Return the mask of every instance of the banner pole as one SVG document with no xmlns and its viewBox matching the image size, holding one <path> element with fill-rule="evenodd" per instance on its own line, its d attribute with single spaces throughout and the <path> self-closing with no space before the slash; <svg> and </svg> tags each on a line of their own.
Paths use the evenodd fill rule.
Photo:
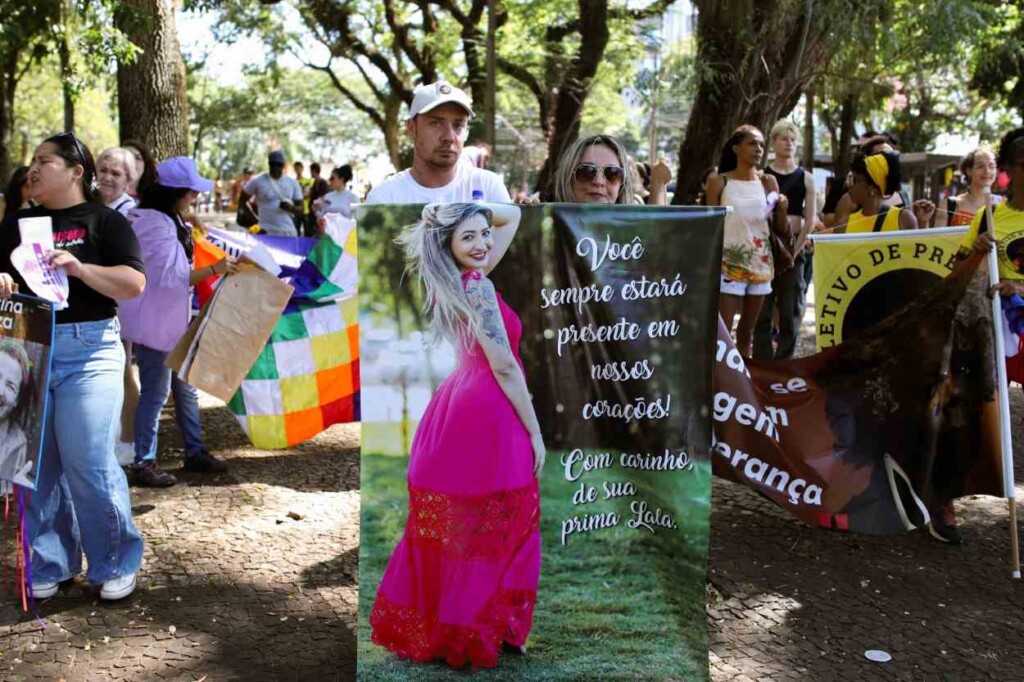
<svg viewBox="0 0 1024 682">
<path fill-rule="evenodd" d="M 921 236 L 917 231 L 909 230 L 901 230 L 892 232 L 878 233 L 827 233 L 811 234 L 808 238 L 814 241 L 827 242 L 884 240 L 901 239 L 915 239 Z M 963 236 L 968 232 L 968 227 L 947 227 L 945 228 L 927 228 L 926 236 L 948 235 Z"/>
<path fill-rule="evenodd" d="M 998 294 L 991 297 L 996 355 L 997 384 L 1000 418 L 1000 436 L 1002 455 L 1004 489 L 1008 505 L 1011 560 L 1011 576 L 1016 579 L 1021 578 L 1015 493 L 1012 444 L 1008 392 L 1009 386 L 1006 371 L 1005 356 L 1005 346 L 1002 325 L 1002 308 Z M 989 283 L 991 288 L 999 284 L 999 272 L 996 246 L 988 254 Z M 994 226 L 991 204 L 991 195 L 989 190 L 986 197 L 985 217 L 991 233 L 994 237 Z"/>
</svg>

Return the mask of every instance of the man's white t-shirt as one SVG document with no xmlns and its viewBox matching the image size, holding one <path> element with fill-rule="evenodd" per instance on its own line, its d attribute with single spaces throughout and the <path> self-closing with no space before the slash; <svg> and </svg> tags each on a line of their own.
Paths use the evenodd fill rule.
<svg viewBox="0 0 1024 682">
<path fill-rule="evenodd" d="M 246 193 L 256 197 L 258 202 L 258 225 L 269 234 L 291 236 L 297 236 L 293 215 L 281 208 L 279 204 L 284 199 L 298 205 L 303 199 L 302 189 L 294 178 L 282 175 L 280 179 L 274 180 L 266 173 L 262 173 L 249 181 L 243 188 Z M 274 187 L 275 182 L 279 191 Z"/>
<path fill-rule="evenodd" d="M 318 217 L 322 217 L 328 213 L 339 213 L 347 218 L 352 218 L 352 204 L 358 203 L 358 197 L 348 189 L 338 191 L 331 191 L 324 195 L 320 200 L 322 202 L 321 207 L 317 212 Z"/>
<path fill-rule="evenodd" d="M 418 204 L 471 202 L 474 190 L 482 191 L 482 201 L 494 203 L 511 203 L 511 198 L 501 179 L 493 172 L 473 167 L 460 162 L 456 167 L 456 175 L 453 181 L 447 185 L 436 188 L 424 187 L 414 180 L 409 169 L 404 170 L 389 177 L 371 191 L 366 201 L 367 204 Z"/>
</svg>

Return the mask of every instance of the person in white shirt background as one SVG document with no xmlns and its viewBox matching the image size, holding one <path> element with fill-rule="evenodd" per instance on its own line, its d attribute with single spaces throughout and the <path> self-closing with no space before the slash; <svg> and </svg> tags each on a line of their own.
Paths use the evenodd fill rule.
<svg viewBox="0 0 1024 682">
<path fill-rule="evenodd" d="M 285 158 L 283 152 L 277 150 L 270 152 L 268 158 L 269 171 L 253 178 L 246 183 L 239 198 L 239 205 L 245 204 L 252 195 L 256 197 L 258 204 L 258 223 L 260 228 L 268 234 L 283 236 L 297 236 L 294 217 L 303 215 L 303 194 L 300 185 L 294 178 L 284 175 Z"/>
<path fill-rule="evenodd" d="M 416 86 L 405 129 L 414 146 L 413 166 L 387 178 L 369 193 L 366 204 L 418 204 L 479 201 L 496 203 L 510 203 L 510 196 L 501 179 L 494 173 L 460 161 L 468 133 L 469 119 L 474 115 L 469 97 L 461 90 L 444 81 Z"/>
<path fill-rule="evenodd" d="M 331 172 L 329 180 L 331 191 L 315 201 L 313 207 L 318 218 L 322 217 L 329 213 L 339 213 L 347 218 L 353 218 L 352 204 L 358 203 L 358 197 L 347 187 L 353 178 L 353 172 L 351 166 L 347 164 L 342 166 L 334 168 Z"/>
</svg>

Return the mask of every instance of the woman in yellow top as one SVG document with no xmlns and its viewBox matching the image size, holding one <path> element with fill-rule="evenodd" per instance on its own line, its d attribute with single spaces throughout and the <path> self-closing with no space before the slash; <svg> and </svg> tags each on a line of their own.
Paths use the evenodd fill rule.
<svg viewBox="0 0 1024 682">
<path fill-rule="evenodd" d="M 992 226 L 988 224 L 983 203 L 978 209 L 960 246 L 959 257 L 965 257 L 973 251 L 987 253 L 996 247 L 999 272 L 999 283 L 993 287 L 992 293 L 1007 297 L 1017 294 L 1024 295 L 1024 128 L 1018 128 L 1006 134 L 1001 140 L 996 158 L 997 169 L 1006 172 L 1010 181 L 1006 200 L 992 209 Z M 942 505 L 932 524 L 933 535 L 957 545 L 962 541 L 952 503 Z"/>
<path fill-rule="evenodd" d="M 1018 128 L 1005 135 L 1000 143 L 997 159 L 998 168 L 1006 172 L 1009 179 L 1007 199 L 994 208 L 992 214 L 994 226 L 990 229 L 984 217 L 986 212 L 980 209 L 972 221 L 970 227 L 961 244 L 961 253 L 968 253 L 971 249 L 986 253 L 996 246 L 1000 280 L 996 288 L 1000 295 L 1009 296 L 1015 294 L 1024 295 L 1024 128 Z"/>
<path fill-rule="evenodd" d="M 834 233 L 857 233 L 893 231 L 904 229 L 917 229 L 918 223 L 913 212 L 905 208 L 887 206 L 883 204 L 885 198 L 899 191 L 901 184 L 901 171 L 899 155 L 891 152 L 883 152 L 872 155 L 856 157 L 851 164 L 852 181 L 848 188 L 849 199 L 862 208 L 850 215 L 845 224 L 834 227 Z"/>
</svg>

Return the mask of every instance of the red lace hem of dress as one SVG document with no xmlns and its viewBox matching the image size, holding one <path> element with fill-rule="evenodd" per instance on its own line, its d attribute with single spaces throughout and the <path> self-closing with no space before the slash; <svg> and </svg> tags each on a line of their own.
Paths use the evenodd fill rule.
<svg viewBox="0 0 1024 682">
<path fill-rule="evenodd" d="M 485 606 L 472 626 L 440 624 L 437 612 L 423 613 L 414 607 L 395 604 L 379 592 L 370 618 L 373 643 L 385 647 L 399 656 L 417 662 L 443 660 L 452 667 L 493 668 L 496 664 L 503 641 L 515 646 L 524 644 L 529 631 L 537 592 L 524 590 L 500 590 Z"/>
<path fill-rule="evenodd" d="M 441 552 L 450 557 L 497 560 L 507 557 L 516 552 L 539 526 L 539 488 L 534 480 L 530 485 L 519 488 L 475 495 L 445 493 L 409 486 L 410 503 L 405 538 L 412 546 Z"/>
</svg>

